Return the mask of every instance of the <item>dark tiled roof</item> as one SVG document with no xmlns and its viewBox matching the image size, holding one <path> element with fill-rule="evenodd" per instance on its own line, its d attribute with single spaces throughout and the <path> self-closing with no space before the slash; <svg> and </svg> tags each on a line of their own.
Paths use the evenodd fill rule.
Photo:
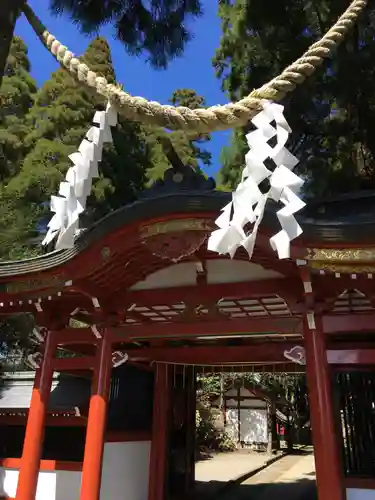
<svg viewBox="0 0 375 500">
<path fill-rule="evenodd" d="M 49 403 L 49 410 L 71 410 L 77 407 L 81 407 L 88 403 L 90 395 L 90 380 L 78 377 L 56 374 L 54 377 Z M 29 408 L 34 380 L 35 372 L 17 372 L 13 374 L 7 374 L 2 377 L 0 385 L 0 408 L 5 409 L 18 408 L 16 409 Z"/>
<path fill-rule="evenodd" d="M 0 278 L 45 271 L 54 267 L 60 266 L 67 262 L 97 241 L 109 234 L 132 222 L 139 222 L 150 219 L 150 214 L 155 218 L 171 214 L 186 214 L 211 213 L 214 218 L 221 208 L 230 201 L 231 193 L 210 190 L 182 191 L 167 194 L 163 192 L 161 196 L 146 197 L 111 213 L 91 226 L 78 237 L 72 249 L 53 252 L 40 257 L 26 260 L 0 263 Z M 342 245 L 352 244 L 375 243 L 375 191 L 358 193 L 325 200 L 320 200 L 309 203 L 297 217 L 303 229 L 302 241 L 308 246 L 313 245 L 317 247 L 333 243 Z M 279 224 L 275 213 L 278 208 L 275 203 L 269 201 L 262 225 L 271 231 L 278 232 Z"/>
</svg>

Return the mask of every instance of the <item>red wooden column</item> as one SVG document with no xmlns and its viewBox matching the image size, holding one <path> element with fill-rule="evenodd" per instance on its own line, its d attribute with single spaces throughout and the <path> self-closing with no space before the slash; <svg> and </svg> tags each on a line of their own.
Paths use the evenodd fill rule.
<svg viewBox="0 0 375 500">
<path fill-rule="evenodd" d="M 169 424 L 170 386 L 170 382 L 168 369 L 168 365 L 160 363 L 156 363 L 155 375 L 154 394 L 153 419 L 152 428 L 152 438 L 150 455 L 148 500 L 163 500 L 165 491 L 166 468 L 167 456 L 167 447 Z"/>
<path fill-rule="evenodd" d="M 48 332 L 45 339 L 43 359 L 41 365 L 36 371 L 27 423 L 16 495 L 16 500 L 34 500 L 36 493 L 40 463 L 44 434 L 44 429 L 47 407 L 51 389 L 53 374 L 52 362 L 55 349 L 54 332 Z"/>
<path fill-rule="evenodd" d="M 97 348 L 97 358 L 96 365 L 94 370 L 86 435 L 84 458 L 83 462 L 80 500 L 98 500 L 100 496 L 100 492 L 102 471 L 102 464 L 107 413 L 108 397 L 112 364 L 112 358 L 111 341 L 107 331 Z"/>
<path fill-rule="evenodd" d="M 338 443 L 337 432 L 334 421 L 333 402 L 331 384 L 331 376 L 328 363 L 321 317 L 310 315 L 310 325 L 306 318 L 304 329 L 306 360 L 306 370 L 309 393 L 310 413 L 314 446 L 316 473 L 319 500 L 345 500 L 341 469 L 341 460 Z"/>
<path fill-rule="evenodd" d="M 195 449 L 196 427 L 196 374 L 194 366 L 186 367 L 187 391 L 186 397 L 187 405 L 187 414 L 186 427 L 187 431 L 186 454 L 186 458 L 187 462 L 186 467 L 186 471 L 185 490 L 187 493 L 194 488 L 195 478 Z"/>
</svg>

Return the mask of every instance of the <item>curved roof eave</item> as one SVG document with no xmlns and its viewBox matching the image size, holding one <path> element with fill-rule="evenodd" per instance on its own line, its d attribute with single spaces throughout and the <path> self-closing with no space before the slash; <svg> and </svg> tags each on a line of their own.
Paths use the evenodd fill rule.
<svg viewBox="0 0 375 500">
<path fill-rule="evenodd" d="M 230 199 L 230 193 L 217 191 L 207 192 L 198 191 L 166 195 L 139 200 L 110 213 L 95 223 L 88 229 L 82 232 L 76 240 L 73 247 L 69 249 L 56 251 L 37 257 L 15 261 L 0 262 L 0 278 L 46 271 L 52 268 L 60 266 L 71 260 L 93 244 L 106 236 L 115 232 L 128 223 L 140 222 L 149 220 L 152 213 L 152 219 L 171 214 L 190 214 L 209 213 L 216 214 Z"/>
<path fill-rule="evenodd" d="M 231 193 L 219 191 L 204 191 L 200 190 L 175 193 L 142 199 L 116 210 L 94 224 L 80 235 L 71 249 L 56 251 L 34 258 L 10 262 L 0 262 L 0 278 L 22 275 L 46 271 L 63 265 L 101 239 L 115 232 L 128 223 L 140 222 L 150 220 L 150 213 L 155 218 L 176 214 L 217 214 L 230 201 Z M 375 244 L 375 192 L 366 192 L 361 195 L 355 194 L 309 204 L 297 217 L 303 229 L 302 242 L 307 246 L 323 247 L 335 244 L 339 247 L 358 244 L 358 246 Z M 262 225 L 270 232 L 277 232 L 280 227 L 275 213 L 278 207 L 275 203 L 270 202 L 267 207 Z"/>
</svg>

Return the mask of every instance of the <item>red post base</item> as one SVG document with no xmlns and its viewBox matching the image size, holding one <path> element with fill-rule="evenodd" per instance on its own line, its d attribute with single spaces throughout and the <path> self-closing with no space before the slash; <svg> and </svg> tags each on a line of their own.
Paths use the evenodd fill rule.
<svg viewBox="0 0 375 500">
<path fill-rule="evenodd" d="M 170 399 L 170 391 L 168 367 L 166 364 L 157 363 L 155 371 L 154 400 L 152 430 L 152 437 L 150 459 L 148 500 L 164 500 L 166 470 L 166 459 L 168 432 L 168 415 Z"/>
<path fill-rule="evenodd" d="M 108 395 L 112 365 L 111 346 L 111 342 L 105 335 L 98 347 L 97 358 L 97 363 L 94 371 L 92 393 L 89 409 L 84 457 L 82 472 L 82 478 L 80 500 L 99 500 L 100 494 L 103 455 L 107 413 Z"/>
<path fill-rule="evenodd" d="M 44 429 L 45 419 L 49 397 L 51 389 L 53 373 L 52 362 L 55 349 L 55 344 L 53 340 L 53 334 L 49 331 L 46 337 L 44 353 L 43 359 L 41 367 L 37 370 L 32 395 L 28 417 L 21 461 L 21 464 L 16 495 L 16 500 L 35 500 L 38 479 L 40 462 L 44 436 Z"/>
<path fill-rule="evenodd" d="M 315 329 L 310 329 L 306 321 L 304 329 L 306 360 L 306 372 L 309 391 L 310 411 L 314 448 L 316 471 L 316 478 L 319 500 L 344 500 L 344 490 L 342 482 L 341 463 L 336 429 L 334 423 L 334 417 L 330 370 L 327 360 L 324 335 L 320 317 L 315 317 Z"/>
</svg>

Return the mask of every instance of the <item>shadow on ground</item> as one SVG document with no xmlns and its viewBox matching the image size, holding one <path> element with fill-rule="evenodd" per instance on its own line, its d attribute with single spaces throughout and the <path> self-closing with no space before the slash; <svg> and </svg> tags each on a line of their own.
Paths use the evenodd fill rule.
<svg viewBox="0 0 375 500">
<path fill-rule="evenodd" d="M 196 482 L 195 494 L 189 496 L 189 500 L 280 500 L 284 499 L 291 500 L 317 500 L 316 485 L 315 480 L 303 478 L 294 482 L 282 483 L 275 482 L 271 483 L 247 484 L 232 484 L 227 487 L 225 482 L 211 481 L 206 483 L 200 482 Z"/>
<path fill-rule="evenodd" d="M 215 453 L 210 451 L 206 451 L 198 450 L 200 451 L 196 451 L 195 457 L 195 461 L 197 462 L 199 461 L 203 461 L 212 459 L 215 455 Z"/>
</svg>

